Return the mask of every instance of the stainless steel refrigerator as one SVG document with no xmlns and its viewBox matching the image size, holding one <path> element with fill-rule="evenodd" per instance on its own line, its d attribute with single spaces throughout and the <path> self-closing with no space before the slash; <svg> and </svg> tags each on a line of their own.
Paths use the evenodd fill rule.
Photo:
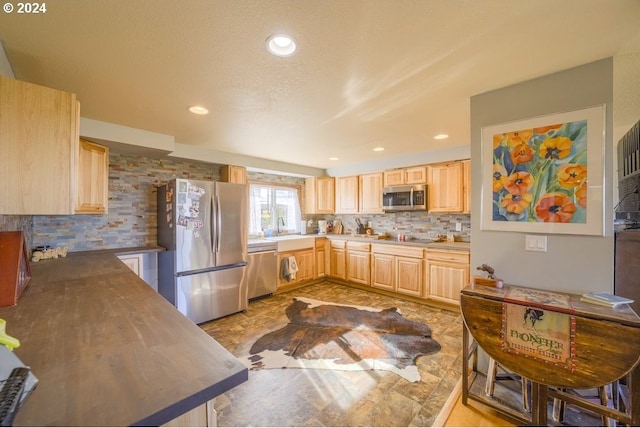
<svg viewBox="0 0 640 428">
<path fill-rule="evenodd" d="M 247 243 L 248 211 L 245 185 L 229 183 L 176 179 L 158 188 L 158 244 L 167 250 L 159 254 L 158 267 L 159 271 L 158 292 L 173 304 L 181 312 L 197 324 L 245 310 L 248 302 L 246 283 L 242 281 L 247 263 Z"/>
</svg>

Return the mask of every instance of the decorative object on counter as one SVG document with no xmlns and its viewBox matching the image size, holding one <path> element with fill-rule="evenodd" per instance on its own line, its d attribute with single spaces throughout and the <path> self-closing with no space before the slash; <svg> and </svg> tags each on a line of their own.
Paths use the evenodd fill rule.
<svg viewBox="0 0 640 428">
<path fill-rule="evenodd" d="M 343 232 L 343 226 L 340 220 L 336 220 L 334 227 L 334 234 L 339 235 L 341 235 Z"/>
<path fill-rule="evenodd" d="M 615 295 L 609 293 L 601 292 L 599 293 L 586 293 L 582 295 L 580 300 L 584 302 L 605 306 L 613 308 L 623 304 L 631 304 L 635 300 Z"/>
<path fill-rule="evenodd" d="M 404 234 L 399 234 L 397 237 L 398 241 L 402 242 L 409 241 L 413 238 L 411 237 L 413 236 Z"/>
<path fill-rule="evenodd" d="M 6 333 L 6 321 L 0 318 L 0 345 L 4 345 L 7 349 L 12 350 L 20 346 L 20 341 L 16 338 L 11 336 Z"/>
<path fill-rule="evenodd" d="M 31 262 L 37 262 L 41 260 L 48 259 L 53 259 L 62 258 L 66 257 L 68 251 L 68 247 L 57 247 L 54 249 L 48 248 L 41 251 L 35 251 L 32 253 Z"/>
<path fill-rule="evenodd" d="M 0 273 L 0 307 L 12 306 L 16 305 L 20 296 L 29 283 L 31 278 L 31 273 L 27 255 L 23 232 L 19 231 L 6 231 L 0 233 Z"/>
<path fill-rule="evenodd" d="M 485 263 L 477 267 L 477 270 L 483 271 L 488 274 L 487 278 L 475 275 L 471 277 L 471 286 L 479 285 L 496 287 L 497 288 L 502 288 L 504 284 L 503 280 L 496 278 L 494 268 Z"/>
</svg>

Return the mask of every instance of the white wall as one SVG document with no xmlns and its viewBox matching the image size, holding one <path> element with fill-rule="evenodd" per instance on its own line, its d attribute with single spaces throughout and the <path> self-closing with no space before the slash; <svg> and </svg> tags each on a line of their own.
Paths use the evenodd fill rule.
<svg viewBox="0 0 640 428">
<path fill-rule="evenodd" d="M 610 58 L 472 97 L 471 102 L 472 215 L 471 220 L 471 258 L 472 274 L 481 273 L 475 270 L 481 263 L 487 263 L 495 268 L 497 276 L 508 284 L 577 293 L 589 291 L 613 291 L 613 206 L 612 193 L 615 188 L 613 165 L 613 60 Z M 605 185 L 604 212 L 605 236 L 588 236 L 547 234 L 547 252 L 535 252 L 525 251 L 525 233 L 490 231 L 481 230 L 480 223 L 482 167 L 481 162 L 481 127 L 560 112 L 570 111 L 603 104 L 606 108 L 604 165 Z"/>
</svg>

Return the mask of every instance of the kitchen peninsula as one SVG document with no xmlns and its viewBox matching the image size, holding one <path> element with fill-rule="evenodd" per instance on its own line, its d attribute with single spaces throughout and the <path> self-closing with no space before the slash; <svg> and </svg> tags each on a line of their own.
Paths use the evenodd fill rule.
<svg viewBox="0 0 640 428">
<path fill-rule="evenodd" d="M 32 279 L 15 307 L 0 308 L 0 318 L 7 320 L 7 333 L 19 339 L 22 345 L 14 351 L 24 364 L 29 366 L 40 382 L 18 412 L 14 425 L 57 426 L 116 426 L 177 424 L 181 426 L 215 424 L 216 420 L 211 400 L 248 379 L 248 370 L 235 357 L 184 316 L 136 275 L 109 250 L 79 253 L 70 253 L 66 258 L 46 260 L 31 264 Z M 199 419 L 175 419 L 189 412 L 198 413 Z"/>
</svg>

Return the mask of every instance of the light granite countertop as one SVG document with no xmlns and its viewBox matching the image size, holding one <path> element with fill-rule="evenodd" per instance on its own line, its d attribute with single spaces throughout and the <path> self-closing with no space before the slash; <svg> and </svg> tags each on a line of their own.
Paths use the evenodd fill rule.
<svg viewBox="0 0 640 428">
<path fill-rule="evenodd" d="M 340 235 L 332 234 L 327 234 L 325 235 L 311 235 L 309 236 L 323 237 L 331 239 L 340 239 L 364 242 L 369 242 L 379 244 L 397 245 L 438 249 L 445 249 L 461 251 L 470 251 L 470 242 L 460 242 L 462 241 L 450 242 L 445 241 L 441 242 L 431 240 L 426 240 L 414 239 L 407 241 L 399 241 L 392 239 L 379 239 L 372 237 L 368 237 L 356 236 L 344 234 Z"/>
</svg>

